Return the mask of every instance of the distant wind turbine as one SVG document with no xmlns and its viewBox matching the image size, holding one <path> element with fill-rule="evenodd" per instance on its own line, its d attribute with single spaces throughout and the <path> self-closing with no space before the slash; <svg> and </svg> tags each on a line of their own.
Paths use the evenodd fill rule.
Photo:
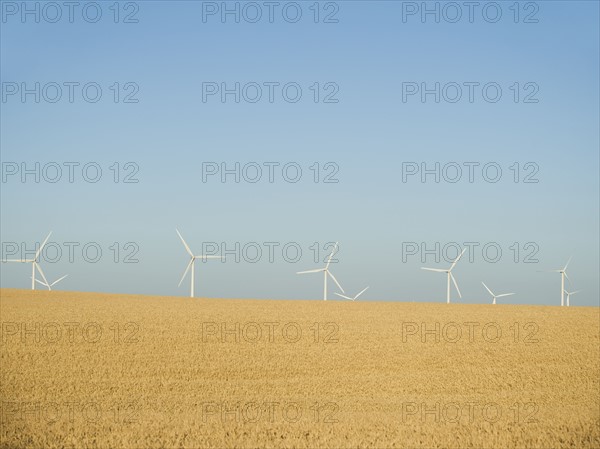
<svg viewBox="0 0 600 449">
<path fill-rule="evenodd" d="M 565 280 L 565 276 L 570 282 L 570 278 L 568 276 L 566 271 L 569 264 L 572 258 L 572 255 L 568 260 L 566 264 L 563 269 L 555 270 L 549 270 L 549 272 L 556 272 L 561 274 L 561 306 L 564 306 Z"/>
<path fill-rule="evenodd" d="M 53 288 L 50 288 L 53 286 L 68 276 L 69 275 L 65 275 L 60 278 L 49 284 L 45 282 L 35 279 L 35 282 L 37 282 L 42 285 L 47 287 L 49 291 Z"/>
<path fill-rule="evenodd" d="M 38 250 L 37 250 L 33 259 L 9 259 L 5 262 L 30 263 L 32 264 L 32 273 L 31 277 L 32 281 L 32 290 L 35 290 L 35 284 L 36 280 L 35 276 L 36 274 L 36 269 L 42 277 L 45 283 L 48 284 L 45 276 L 39 264 L 38 258 L 43 248 L 47 242 L 52 232 L 50 232 Z"/>
<path fill-rule="evenodd" d="M 370 287 L 367 287 L 361 291 L 356 295 L 353 297 L 349 297 L 336 292 L 336 295 L 349 300 L 354 301 L 368 289 Z"/>
<path fill-rule="evenodd" d="M 423 270 L 433 271 L 438 272 L 442 272 L 447 274 L 447 303 L 450 303 L 450 280 L 452 279 L 453 282 L 460 298 L 462 298 L 461 294 L 456 281 L 454 277 L 451 272 L 455 266 L 466 250 L 466 247 L 452 263 L 449 269 L 446 270 L 442 269 L 430 268 L 422 267 Z"/>
<path fill-rule="evenodd" d="M 175 229 L 184 246 L 187 252 L 190 256 L 190 260 L 186 268 L 180 281 L 178 286 L 180 286 L 191 267 L 191 290 L 190 297 L 194 298 L 194 268 L 195 260 L 202 258 L 209 259 L 221 258 L 221 256 L 203 255 L 195 256 L 177 229 Z"/>
<path fill-rule="evenodd" d="M 567 297 L 566 299 L 566 303 L 567 307 L 570 306 L 570 296 L 575 294 L 581 291 L 582 290 L 578 290 L 571 292 L 569 292 L 565 290 L 564 293 L 566 293 Z"/>
<path fill-rule="evenodd" d="M 483 285 L 493 298 L 493 300 L 492 304 L 496 304 L 496 298 L 497 298 L 514 295 L 516 293 L 509 293 L 497 295 L 495 295 L 487 285 L 483 282 L 482 283 Z"/>
<path fill-rule="evenodd" d="M 342 292 L 345 293 L 343 289 L 333 274 L 329 270 L 329 266 L 331 262 L 333 255 L 337 252 L 338 243 L 336 242 L 333 250 L 329 256 L 326 264 L 325 268 L 297 272 L 297 274 L 302 274 L 322 272 L 324 273 L 324 300 L 327 301 L 327 279 L 328 275 L 330 276 Z"/>
</svg>

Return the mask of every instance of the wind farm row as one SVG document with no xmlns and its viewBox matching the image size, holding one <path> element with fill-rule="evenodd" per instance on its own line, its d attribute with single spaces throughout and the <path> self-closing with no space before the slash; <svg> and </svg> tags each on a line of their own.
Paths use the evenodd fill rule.
<svg viewBox="0 0 600 449">
<path fill-rule="evenodd" d="M 40 265 L 40 256 L 52 233 L 51 231 L 37 250 L 33 258 L 9 259 L 3 260 L 3 262 L 20 263 L 31 263 L 31 289 L 35 290 L 37 283 L 45 287 L 49 290 L 69 275 L 64 275 L 52 282 L 48 281 Z M 336 242 L 333 249 L 327 258 L 325 267 L 300 271 L 295 274 L 301 274 L 323 273 L 323 300 L 328 301 L 328 277 L 332 280 L 341 292 L 334 292 L 334 294 L 346 300 L 355 301 L 368 290 L 368 286 L 353 296 L 348 296 L 340 283 L 331 271 L 330 267 L 333 257 L 338 251 L 338 242 Z M 181 286 L 186 277 L 190 272 L 190 297 L 195 298 L 195 262 L 199 259 L 220 259 L 224 257 L 217 255 L 195 255 L 177 228 L 177 234 L 189 256 L 189 261 L 177 286 Z M 454 285 L 458 298 L 462 297 L 457 281 L 452 272 L 465 252 L 466 247 L 453 261 L 448 269 L 425 267 L 420 268 L 424 270 L 446 274 L 446 303 L 451 304 L 451 285 Z M 566 306 L 570 306 L 570 297 L 581 290 L 569 291 L 565 290 L 565 277 L 570 283 L 571 281 L 567 273 L 567 268 L 571 260 L 570 258 L 562 269 L 546 271 L 559 273 L 561 277 L 560 306 L 564 306 L 566 297 Z M 496 304 L 496 300 L 500 298 L 515 295 L 515 292 L 496 294 L 482 281 L 482 285 L 492 297 L 492 304 Z M 36 272 L 41 276 L 42 280 L 36 278 Z"/>
</svg>

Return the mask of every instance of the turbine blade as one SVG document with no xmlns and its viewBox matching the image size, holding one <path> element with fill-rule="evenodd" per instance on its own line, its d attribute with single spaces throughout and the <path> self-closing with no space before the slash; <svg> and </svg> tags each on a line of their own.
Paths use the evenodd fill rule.
<svg viewBox="0 0 600 449">
<path fill-rule="evenodd" d="M 497 296 L 497 298 L 502 297 L 514 295 L 516 293 L 508 293 L 506 294 L 502 294 Z"/>
<path fill-rule="evenodd" d="M 349 300 L 353 300 L 353 299 L 349 297 L 336 292 L 334 294 L 339 296 L 345 299 Z"/>
<path fill-rule="evenodd" d="M 68 276 L 69 275 L 65 275 L 63 276 L 52 283 L 51 282 L 50 286 L 53 286 Z"/>
<path fill-rule="evenodd" d="M 186 268 L 180 281 L 178 285 L 179 286 L 180 286 L 188 272 L 194 261 L 194 258 L 192 257 Z"/>
<path fill-rule="evenodd" d="M 454 261 L 451 266 L 449 270 L 450 271 L 451 271 L 463 255 L 466 250 L 466 248 L 465 247 L 462 251 Z"/>
<path fill-rule="evenodd" d="M 570 283 L 571 281 L 566 271 L 563 271 L 563 272 L 565 276 L 569 281 Z"/>
<path fill-rule="evenodd" d="M 567 268 L 573 256 L 571 256 L 568 260 L 564 268 L 563 269 L 564 272 Z"/>
<path fill-rule="evenodd" d="M 457 282 L 452 274 L 453 273 L 449 273 L 451 278 L 452 278 L 454 284 L 458 293 L 460 298 L 462 298 L 462 297 L 461 293 L 457 284 Z"/>
<path fill-rule="evenodd" d="M 338 242 L 336 242 L 333 249 L 328 258 L 325 269 L 327 269 L 329 266 L 331 262 L 333 255 L 337 252 Z"/>
<path fill-rule="evenodd" d="M 192 258 L 196 259 L 200 259 L 204 262 L 209 259 L 219 259 L 223 260 L 223 257 L 221 256 L 207 255 L 198 255 L 200 256 L 195 256 Z"/>
<path fill-rule="evenodd" d="M 577 290 L 575 291 L 570 293 L 570 295 L 573 295 L 581 291 L 582 290 Z"/>
<path fill-rule="evenodd" d="M 5 259 L 7 260 L 3 260 L 3 262 L 12 262 L 25 263 L 32 262 L 32 260 L 20 259 Z"/>
<path fill-rule="evenodd" d="M 342 287 L 335 277 L 329 270 L 325 270 L 330 277 L 331 277 L 342 292 L 345 293 L 344 289 Z"/>
<path fill-rule="evenodd" d="M 49 238 L 52 233 L 52 231 L 51 231 L 43 242 L 38 250 L 35 255 L 34 260 L 37 261 L 38 257 Z"/>
<path fill-rule="evenodd" d="M 191 257 L 195 257 L 194 256 L 191 250 L 183 238 L 178 230 L 176 228 L 176 231 L 183 244 L 184 245 L 186 250 Z"/>
<path fill-rule="evenodd" d="M 494 296 L 493 292 L 490 290 L 484 282 L 482 282 L 483 285 L 489 293 L 493 296 Z"/>
<path fill-rule="evenodd" d="M 367 287 L 364 289 L 355 296 L 354 299 L 356 299 L 366 291 L 369 287 Z"/>
<path fill-rule="evenodd" d="M 37 282 L 42 285 L 46 287 L 48 287 L 48 285 L 44 283 L 45 282 L 38 280 L 40 279 L 35 279 L 35 282 Z M 32 279 L 31 275 L 30 278 L 31 279 Z"/>
<path fill-rule="evenodd" d="M 422 270 L 424 270 L 438 272 L 444 272 L 444 274 L 447 270 L 442 269 L 438 269 L 432 268 L 421 267 Z"/>
<path fill-rule="evenodd" d="M 36 261 L 32 262 L 37 269 L 40 274 L 42 277 L 47 286 L 49 286 L 49 284 L 40 266 Z"/>
<path fill-rule="evenodd" d="M 295 274 L 301 274 L 312 273 L 321 272 L 327 270 L 324 268 L 319 269 L 309 270 L 298 272 Z"/>
</svg>

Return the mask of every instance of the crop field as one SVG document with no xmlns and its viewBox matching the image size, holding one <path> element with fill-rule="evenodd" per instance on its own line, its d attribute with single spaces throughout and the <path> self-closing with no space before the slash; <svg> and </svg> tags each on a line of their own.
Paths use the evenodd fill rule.
<svg viewBox="0 0 600 449">
<path fill-rule="evenodd" d="M 0 440 L 1 448 L 281 448 L 600 448 L 600 370 L 599 309 L 594 307 L 560 307 L 342 301 L 293 301 L 186 298 L 2 289 L 0 301 L 0 317 L 2 323 L 0 393 L 2 410 Z"/>
</svg>

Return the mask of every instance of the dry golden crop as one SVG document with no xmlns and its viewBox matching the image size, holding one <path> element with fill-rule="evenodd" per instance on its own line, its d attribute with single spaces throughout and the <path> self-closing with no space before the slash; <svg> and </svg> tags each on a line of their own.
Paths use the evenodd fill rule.
<svg viewBox="0 0 600 449">
<path fill-rule="evenodd" d="M 0 296 L 2 420 L 0 446 L 4 448 L 198 448 L 203 447 L 410 448 L 527 448 L 600 448 L 600 398 L 599 309 L 594 307 L 562 307 L 325 301 L 277 301 L 135 296 L 3 289 Z"/>
</svg>

